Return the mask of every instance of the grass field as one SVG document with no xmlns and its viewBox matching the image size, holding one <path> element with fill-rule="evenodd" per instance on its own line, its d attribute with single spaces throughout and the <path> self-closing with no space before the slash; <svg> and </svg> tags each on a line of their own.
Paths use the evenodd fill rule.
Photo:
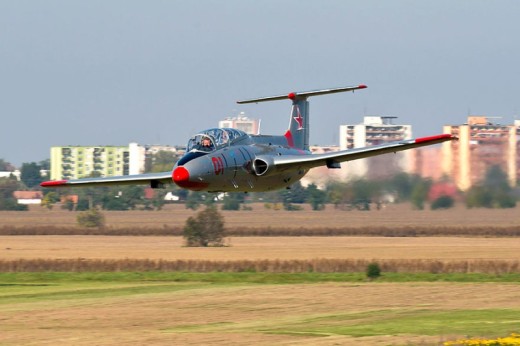
<svg viewBox="0 0 520 346">
<path fill-rule="evenodd" d="M 520 288 L 518 284 L 492 283 L 363 282 L 358 275 L 345 275 L 336 282 L 326 276 L 311 284 L 305 277 L 315 280 L 317 275 L 304 275 L 291 281 L 291 275 L 272 275 L 266 279 L 259 274 L 210 274 L 206 277 L 202 274 L 63 274 L 0 274 L 0 303 L 2 332 L 0 336 L 0 345 L 43 345 L 47 344 L 102 345 L 199 345 L 204 344 L 225 345 L 353 345 L 435 345 L 458 336 L 495 336 L 506 335 L 518 329 L 520 317 Z"/>
<path fill-rule="evenodd" d="M 517 274 L 497 275 L 467 274 L 385 274 L 374 282 L 367 282 L 363 273 L 311 273 L 289 274 L 249 273 L 159 273 L 147 272 L 121 273 L 0 273 L 0 345 L 205 345 L 440 345 L 443 341 L 468 336 L 503 336 L 520 331 L 520 279 Z M 318 259 L 438 260 L 442 261 L 481 260 L 519 262 L 520 238 L 443 237 L 233 237 L 227 240 L 228 248 L 185 248 L 180 237 L 74 236 L 0 236 L 0 261 L 43 259 L 125 260 L 140 259 L 235 261 L 278 259 L 289 261 Z M 414 211 L 407 205 L 390 206 L 380 211 L 339 211 L 329 208 L 322 212 L 304 212 L 270 211 L 256 204 L 253 212 L 224 212 L 226 224 L 232 227 L 336 227 L 405 226 L 512 227 L 520 227 L 520 209 L 500 210 L 467 210 L 461 207 L 444 211 Z M 169 206 L 163 211 L 106 212 L 108 227 L 181 227 L 193 212 L 180 206 Z M 33 227 L 57 226 L 74 228 L 76 214 L 64 211 L 34 208 L 29 212 L 0 212 L 0 226 Z"/>
<path fill-rule="evenodd" d="M 253 211 L 223 211 L 226 226 L 231 228 L 242 227 L 285 227 L 289 228 L 314 227 L 327 227 L 336 228 L 341 227 L 408 226 L 438 226 L 481 227 L 485 226 L 494 227 L 501 227 L 520 226 L 520 206 L 512 209 L 466 209 L 462 204 L 453 209 L 432 211 L 428 210 L 419 211 L 412 209 L 411 204 L 403 204 L 389 205 L 382 210 L 360 211 L 347 211 L 337 210 L 329 205 L 322 211 L 311 211 L 309 205 L 303 205 L 304 211 L 290 211 L 265 209 L 262 204 L 252 204 Z M 193 216 L 196 212 L 186 208 L 182 205 L 166 205 L 163 211 L 104 211 L 108 227 L 183 227 L 188 217 Z M 71 227 L 77 225 L 76 217 L 78 213 L 61 210 L 57 207 L 51 210 L 47 210 L 38 206 L 32 206 L 30 212 L 12 212 L 0 211 L 0 226 L 26 226 L 30 227 L 55 226 Z"/>
<path fill-rule="evenodd" d="M 0 259 L 33 259 L 37 258 L 68 259 L 80 258 L 93 259 L 122 259 L 126 258 L 139 259 L 191 260 L 252 260 L 275 259 L 285 260 L 325 258 L 336 259 L 435 259 L 439 260 L 480 259 L 518 260 L 520 252 L 520 238 L 510 238 L 410 237 L 238 237 L 227 239 L 228 247 L 198 248 L 183 247 L 183 237 L 138 237 L 116 236 L 0 236 Z"/>
</svg>

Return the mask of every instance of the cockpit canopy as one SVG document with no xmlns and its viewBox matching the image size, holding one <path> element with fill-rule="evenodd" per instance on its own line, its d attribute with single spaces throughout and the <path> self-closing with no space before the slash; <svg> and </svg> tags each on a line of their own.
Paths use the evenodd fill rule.
<svg viewBox="0 0 520 346">
<path fill-rule="evenodd" d="M 233 142 L 242 137 L 247 135 L 246 133 L 240 130 L 235 129 L 231 128 L 213 128 L 211 129 L 205 130 L 191 137 L 187 145 L 187 152 L 197 151 L 208 152 L 223 148 L 223 147 L 228 146 Z"/>
</svg>

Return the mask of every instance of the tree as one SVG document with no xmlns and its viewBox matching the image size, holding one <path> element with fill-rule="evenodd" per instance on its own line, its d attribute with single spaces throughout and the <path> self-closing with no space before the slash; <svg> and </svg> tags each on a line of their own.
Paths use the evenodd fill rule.
<svg viewBox="0 0 520 346">
<path fill-rule="evenodd" d="M 466 206 L 469 208 L 477 207 L 494 208 L 514 208 L 516 205 L 516 198 L 514 197 L 512 188 L 508 184 L 507 176 L 499 166 L 492 166 L 487 171 L 484 179 L 481 183 L 474 186 L 469 189 L 466 194 Z"/>
<path fill-rule="evenodd" d="M 178 158 L 176 153 L 169 151 L 161 150 L 152 156 L 151 161 L 151 165 L 150 172 L 160 172 L 171 171 Z"/>
<path fill-rule="evenodd" d="M 510 191 L 511 189 L 509 185 L 507 176 L 503 170 L 497 165 L 492 165 L 487 171 L 484 180 L 483 185 L 495 191 Z"/>
<path fill-rule="evenodd" d="M 99 210 L 95 209 L 89 209 L 89 210 L 82 212 L 77 215 L 77 221 L 80 226 L 85 227 L 93 228 L 95 227 L 100 228 L 104 227 L 105 223 L 105 219 L 104 216 Z"/>
<path fill-rule="evenodd" d="M 343 194 L 340 188 L 341 185 L 337 183 L 333 183 L 335 184 L 330 184 L 328 185 L 326 190 L 328 194 L 328 198 L 331 203 L 334 204 L 334 208 L 337 209 L 342 202 L 343 200 Z"/>
<path fill-rule="evenodd" d="M 162 210 L 162 209 L 165 204 L 165 199 L 164 199 L 167 193 L 167 191 L 163 189 L 155 189 L 153 192 L 153 197 L 150 199 L 145 199 L 144 202 L 144 209 L 147 210 Z"/>
<path fill-rule="evenodd" d="M 27 205 L 18 204 L 16 200 L 13 196 L 13 192 L 19 189 L 19 184 L 17 180 L 8 178 L 0 178 L 0 210 L 5 210 L 24 211 L 28 210 Z"/>
<path fill-rule="evenodd" d="M 225 230 L 223 217 L 214 206 L 207 206 L 205 210 L 201 211 L 194 216 L 196 217 L 189 217 L 186 223 L 183 231 L 183 235 L 186 241 L 186 245 L 192 247 L 222 246 Z"/>
<path fill-rule="evenodd" d="M 323 210 L 325 206 L 325 204 L 327 200 L 327 196 L 326 192 L 319 189 L 318 188 L 315 184 L 310 184 L 307 188 L 307 196 L 309 203 L 310 203 L 313 210 Z"/>
<path fill-rule="evenodd" d="M 412 192 L 410 198 L 412 204 L 415 209 L 422 210 L 424 209 L 424 202 L 426 201 L 431 185 L 431 181 L 425 180 L 418 180 L 413 186 Z"/>
<path fill-rule="evenodd" d="M 223 201 L 222 210 L 240 210 L 240 206 L 244 201 L 244 193 L 227 193 L 224 197 Z"/>
<path fill-rule="evenodd" d="M 470 188 L 466 193 L 466 198 L 465 200 L 467 208 L 482 207 L 488 208 L 492 208 L 493 204 L 493 197 L 490 191 L 486 188 L 482 186 L 477 185 Z"/>
<path fill-rule="evenodd" d="M 440 196 L 440 197 L 433 201 L 430 207 L 432 210 L 443 209 L 448 209 L 453 207 L 454 205 L 454 200 L 452 197 L 444 195 L 445 196 Z"/>
<path fill-rule="evenodd" d="M 15 169 L 13 165 L 3 159 L 0 159 L 0 171 L 13 171 Z"/>
<path fill-rule="evenodd" d="M 282 201 L 285 210 L 294 211 L 303 209 L 299 206 L 292 205 L 295 203 L 300 204 L 305 203 L 306 197 L 306 192 L 305 188 L 300 184 L 302 183 L 298 181 L 285 190 L 281 190 L 278 192 L 279 196 Z"/>
<path fill-rule="evenodd" d="M 75 188 L 71 189 L 71 194 L 75 194 L 78 195 L 78 202 L 76 206 L 76 211 L 83 211 L 97 207 L 103 205 L 103 199 L 105 195 L 110 188 L 105 187 L 83 187 L 79 188 Z"/>
<path fill-rule="evenodd" d="M 50 159 L 47 159 L 40 161 L 38 164 L 42 170 L 48 170 L 46 171 L 50 170 Z"/>
<path fill-rule="evenodd" d="M 61 200 L 60 199 L 59 194 L 53 191 L 48 191 L 50 192 L 47 192 L 42 200 L 41 205 L 49 209 L 49 210 L 52 209 L 53 205 Z"/>
<path fill-rule="evenodd" d="M 399 173 L 389 180 L 388 184 L 391 188 L 393 190 L 397 193 L 397 198 L 401 201 L 405 201 L 409 200 L 412 193 L 413 187 L 414 184 L 412 180 L 412 176 L 406 173 Z"/>
<path fill-rule="evenodd" d="M 188 209 L 197 210 L 202 202 L 202 194 L 198 192 L 194 192 L 190 191 L 188 195 L 186 200 L 185 207 Z"/>
<path fill-rule="evenodd" d="M 103 195 L 102 200 L 102 206 L 104 210 L 124 210 L 135 209 L 136 205 L 143 203 L 144 190 L 142 186 L 122 186 L 118 187 L 111 188 Z"/>
<path fill-rule="evenodd" d="M 75 205 L 71 198 L 67 198 L 63 204 L 61 208 L 65 210 L 72 211 L 74 210 Z"/>
<path fill-rule="evenodd" d="M 43 179 L 40 173 L 41 168 L 35 161 L 30 163 L 22 163 L 21 174 L 20 180 L 29 188 L 37 187 L 43 180 Z"/>
</svg>

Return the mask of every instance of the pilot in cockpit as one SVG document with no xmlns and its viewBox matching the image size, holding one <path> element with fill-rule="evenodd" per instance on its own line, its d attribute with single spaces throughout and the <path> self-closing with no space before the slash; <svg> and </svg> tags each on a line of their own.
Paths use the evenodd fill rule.
<svg viewBox="0 0 520 346">
<path fill-rule="evenodd" d="M 201 143 L 199 149 L 203 151 L 212 151 L 213 149 L 212 143 L 210 138 L 208 137 L 203 137 L 201 141 Z"/>
</svg>

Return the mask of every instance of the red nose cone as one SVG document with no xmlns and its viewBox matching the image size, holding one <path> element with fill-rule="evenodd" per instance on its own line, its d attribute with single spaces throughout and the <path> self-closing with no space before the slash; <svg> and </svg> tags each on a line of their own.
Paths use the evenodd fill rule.
<svg viewBox="0 0 520 346">
<path fill-rule="evenodd" d="M 177 185 L 182 186 L 186 184 L 189 180 L 190 174 L 189 176 L 189 171 L 185 168 L 181 166 L 176 168 L 173 172 L 172 176 L 173 180 Z"/>
</svg>

